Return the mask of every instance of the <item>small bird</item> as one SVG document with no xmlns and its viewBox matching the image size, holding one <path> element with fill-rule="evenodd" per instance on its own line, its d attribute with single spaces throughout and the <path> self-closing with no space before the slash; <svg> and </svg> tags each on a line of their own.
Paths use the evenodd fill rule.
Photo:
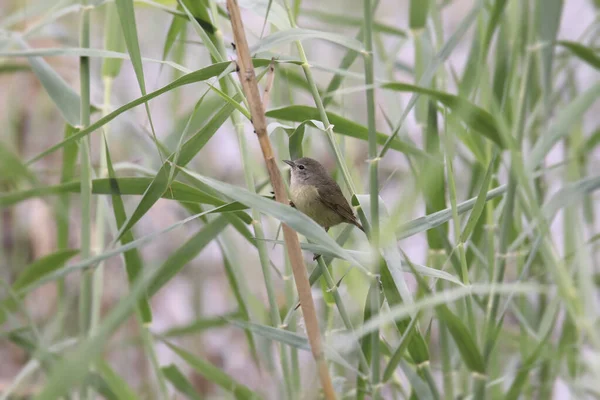
<svg viewBox="0 0 600 400">
<path fill-rule="evenodd" d="M 311 158 L 304 157 L 293 161 L 282 160 L 291 167 L 290 195 L 293 206 L 311 218 L 327 231 L 331 227 L 343 222 L 353 224 L 364 232 L 364 229 L 355 216 L 353 210 L 344 196 L 338 184 L 328 174 L 324 167 L 317 161 Z"/>
</svg>

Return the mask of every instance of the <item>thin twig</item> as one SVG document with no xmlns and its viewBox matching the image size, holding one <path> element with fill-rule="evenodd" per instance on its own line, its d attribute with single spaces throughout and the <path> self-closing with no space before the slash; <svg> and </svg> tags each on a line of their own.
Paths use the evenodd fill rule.
<svg viewBox="0 0 600 400">
<path fill-rule="evenodd" d="M 288 204 L 288 200 L 283 181 L 275 160 L 274 154 L 267 131 L 267 126 L 263 103 L 261 99 L 253 65 L 246 38 L 239 8 L 236 0 L 227 0 L 227 7 L 230 17 L 238 60 L 239 74 L 242 87 L 247 99 L 252 117 L 252 122 L 257 135 L 277 202 Z M 335 399 L 336 397 L 322 347 L 320 332 L 310 285 L 302 257 L 300 244 L 296 231 L 283 223 L 283 234 L 292 268 L 306 326 L 307 334 L 313 356 L 317 364 L 318 373 L 326 399 Z"/>
<path fill-rule="evenodd" d="M 274 81 L 275 71 L 275 58 L 272 58 L 271 62 L 269 66 L 269 70 L 267 74 L 267 82 L 264 90 L 262 104 L 263 102 L 263 109 L 267 109 L 269 105 L 270 100 L 270 96 Z"/>
</svg>

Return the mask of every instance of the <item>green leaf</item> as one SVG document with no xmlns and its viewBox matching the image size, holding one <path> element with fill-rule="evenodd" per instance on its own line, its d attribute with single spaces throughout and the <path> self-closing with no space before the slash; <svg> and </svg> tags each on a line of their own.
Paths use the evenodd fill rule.
<svg viewBox="0 0 600 400">
<path fill-rule="evenodd" d="M 113 370 L 108 363 L 103 360 L 99 360 L 96 364 L 96 368 L 98 372 L 106 384 L 115 395 L 117 399 L 122 400 L 134 400 L 138 398 L 133 390 L 122 377 Z"/>
<path fill-rule="evenodd" d="M 108 145 L 104 136 L 105 144 L 106 163 L 113 190 L 112 199 L 113 212 L 116 223 L 117 229 L 121 228 L 127 219 L 127 217 L 123 201 L 120 195 L 121 191 L 115 178 L 115 172 L 113 167 Z M 140 277 L 143 266 L 143 262 L 137 249 L 133 248 L 123 253 L 128 280 L 130 286 Z M 151 307 L 146 296 L 139 301 L 139 312 L 143 323 L 151 323 L 152 319 L 152 314 Z M 125 245 L 134 241 L 134 237 L 132 231 L 127 231 L 120 239 L 121 244 Z"/>
<path fill-rule="evenodd" d="M 408 348 L 410 355 L 417 364 L 421 364 L 426 362 L 430 359 L 428 347 L 417 325 L 415 328 L 414 336 L 411 340 L 406 339 L 410 345 Z M 386 266 L 380 269 L 382 285 L 386 299 L 390 308 L 403 304 L 402 298 L 399 293 L 388 267 Z M 415 319 L 410 317 L 402 319 L 397 319 L 395 322 L 397 328 L 401 335 L 406 336 L 407 332 L 409 332 L 409 328 Z M 387 380 L 385 376 L 383 380 Z"/>
<path fill-rule="evenodd" d="M 302 123 L 308 120 L 320 121 L 320 115 L 318 109 L 314 107 L 294 105 L 295 106 L 287 106 L 267 111 L 266 116 L 270 118 Z M 367 141 L 368 139 L 368 129 L 364 126 L 349 120 L 331 112 L 327 112 L 328 119 L 333 126 L 333 131 L 337 133 Z M 424 152 L 413 145 L 398 138 L 396 138 L 392 141 L 391 148 L 401 152 L 430 159 L 429 155 Z M 377 143 L 382 144 L 388 140 L 389 136 L 383 133 L 377 133 Z"/>
<path fill-rule="evenodd" d="M 152 183 L 154 179 L 143 177 L 122 177 L 113 179 L 107 178 L 96 179 L 92 180 L 92 193 L 97 194 L 112 195 L 116 194 L 125 195 L 143 195 Z M 80 193 L 80 181 L 74 181 L 65 183 L 9 193 L 0 195 L 0 207 L 7 207 L 32 198 L 69 193 Z M 221 206 L 227 204 L 226 202 L 181 182 L 173 181 L 168 190 L 163 193 L 161 197 L 182 202 L 186 202 L 208 204 L 216 206 Z M 225 211 L 236 211 L 237 209 L 233 204 Z"/>
<path fill-rule="evenodd" d="M 500 133 L 493 116 L 488 112 L 478 107 L 465 99 L 455 95 L 409 84 L 399 82 L 383 83 L 382 88 L 396 91 L 416 93 L 429 96 L 432 99 L 439 101 L 461 117 L 467 125 L 495 143 L 502 148 L 505 148 Z"/>
<path fill-rule="evenodd" d="M 167 338 L 191 335 L 199 333 L 209 329 L 221 327 L 228 324 L 230 319 L 235 319 L 240 317 L 240 313 L 236 311 L 225 315 L 213 317 L 199 318 L 188 324 L 171 328 L 164 332 L 159 334 L 159 336 Z"/>
<path fill-rule="evenodd" d="M 177 37 L 186 25 L 186 21 L 182 18 L 175 16 L 173 16 L 165 39 L 165 43 L 163 47 L 162 59 L 166 60 L 168 56 Z"/>
<path fill-rule="evenodd" d="M 584 114 L 591 106 L 597 102 L 600 95 L 600 83 L 596 83 L 591 87 L 572 101 L 567 106 L 562 108 L 550 126 L 548 131 L 537 140 L 527 159 L 527 166 L 530 171 L 534 170 L 542 161 L 545 156 L 558 141 L 569 135 L 571 126 L 580 122 Z"/>
<path fill-rule="evenodd" d="M 156 276 L 150 285 L 148 294 L 151 298 L 193 259 L 218 235 L 219 235 L 228 224 L 225 217 L 220 216 L 206 225 L 173 253 L 169 257 L 158 269 Z"/>
<path fill-rule="evenodd" d="M 119 22 L 119 18 L 116 7 L 114 3 L 108 3 L 106 6 L 106 13 L 104 29 L 104 49 L 117 52 L 123 52 L 125 49 L 125 43 L 123 39 L 123 33 Z M 102 76 L 113 78 L 117 77 L 121 69 L 122 63 L 122 59 L 114 58 L 106 58 L 102 64 Z"/>
<path fill-rule="evenodd" d="M 228 68 L 232 73 L 235 69 L 233 62 L 224 62 L 211 65 L 211 66 L 184 75 L 167 85 L 157 90 L 130 102 L 98 120 L 82 130 L 39 154 L 26 163 L 31 164 L 69 144 L 75 142 L 83 137 L 88 135 L 111 121 L 124 112 L 163 94 L 171 91 L 176 88 L 194 83 L 203 81 L 221 74 Z M 271 61 L 270 59 L 253 59 L 254 67 L 264 66 L 269 65 Z M 298 63 L 294 61 L 282 61 L 285 62 Z"/>
<path fill-rule="evenodd" d="M 388 363 L 385 368 L 382 381 L 385 382 L 392 378 L 393 374 L 403 357 L 413 336 L 417 331 L 415 327 L 418 320 L 418 316 L 414 317 L 406 327 L 401 338 L 394 352 L 390 358 Z M 423 362 L 415 360 L 415 363 L 420 364 Z"/>
<path fill-rule="evenodd" d="M 46 256 L 40 258 L 27 266 L 24 269 L 15 281 L 13 285 L 13 290 L 17 291 L 22 288 L 23 288 L 36 281 L 42 277 L 60 268 L 70 259 L 80 252 L 76 249 L 67 249 L 65 250 L 60 250 Z"/>
<path fill-rule="evenodd" d="M 360 339 L 361 348 L 366 358 L 367 362 L 371 364 L 371 368 L 379 370 L 379 365 L 375 366 L 374 363 L 379 364 L 379 330 L 375 330 L 368 335 Z M 379 312 L 382 304 L 382 298 L 379 294 L 379 284 L 378 279 L 372 279 L 366 298 L 362 321 L 366 322 Z M 357 399 L 364 399 L 369 390 L 367 388 L 367 379 L 359 375 L 356 382 Z M 366 375 L 369 373 L 359 362 L 359 371 Z M 376 382 L 380 380 L 378 375 L 372 381 Z"/>
<path fill-rule="evenodd" d="M 24 268 L 10 289 L 16 294 L 17 298 L 8 296 L 0 302 L 0 326 L 7 318 L 6 312 L 14 312 L 18 306 L 18 300 L 24 297 L 25 293 L 20 292 L 20 290 L 50 274 L 50 273 L 59 269 L 70 259 L 80 252 L 76 249 L 62 249 L 36 260 Z"/>
<path fill-rule="evenodd" d="M 194 355 L 185 350 L 184 349 L 166 341 L 163 342 L 178 355 L 199 374 L 200 374 L 208 380 L 220 386 L 225 390 L 232 393 L 236 399 L 259 399 L 262 397 L 247 387 L 234 380 L 233 378 L 209 362 Z"/>
<path fill-rule="evenodd" d="M 34 73 L 52 100 L 59 110 L 65 120 L 72 126 L 78 126 L 80 123 L 80 97 L 62 78 L 58 73 L 51 68 L 49 64 L 39 57 L 28 57 L 28 60 Z M 27 50 L 29 47 L 25 41 L 19 37 L 14 37 L 20 47 Z"/>
<path fill-rule="evenodd" d="M 317 19 L 330 25 L 339 25 L 353 27 L 360 26 L 363 22 L 362 17 L 358 17 L 350 16 L 344 13 L 335 14 L 320 10 L 315 9 L 313 10 L 302 10 L 302 14 L 307 16 L 314 17 Z M 381 33 L 388 34 L 404 38 L 408 36 L 405 30 L 400 29 L 393 25 L 390 25 L 373 21 L 373 31 Z M 355 40 L 362 42 L 362 37 Z"/>
<path fill-rule="evenodd" d="M 32 184 L 37 184 L 37 179 L 27 166 L 23 164 L 21 160 L 4 142 L 0 142 L 0 183 L 5 184 L 10 183 L 14 184 L 22 178 Z"/>
<path fill-rule="evenodd" d="M 228 103 L 223 106 L 219 111 L 203 128 L 184 143 L 178 153 L 174 153 L 166 160 L 145 192 L 140 202 L 124 226 L 119 232 L 119 236 L 126 232 L 134 226 L 163 195 L 168 189 L 170 180 L 176 176 L 178 170 L 172 170 L 173 167 L 172 162 L 176 158 L 179 166 L 184 166 L 188 164 L 212 137 L 216 132 L 225 122 L 234 110 L 234 106 Z"/>
<path fill-rule="evenodd" d="M 208 2 L 203 1 L 187 0 L 183 0 L 183 3 L 193 17 L 196 23 L 198 23 L 207 34 L 212 36 L 215 33 L 216 27 L 212 24 L 211 19 L 208 13 L 207 6 Z"/>
<path fill-rule="evenodd" d="M 446 209 L 421 217 L 415 219 L 401 225 L 397 231 L 398 240 L 403 239 L 434 228 L 452 219 L 452 208 L 446 208 Z M 456 205 L 458 214 L 461 214 L 472 209 L 475 205 L 478 197 L 475 197 Z M 487 192 L 485 199 L 488 201 L 503 195 L 507 189 L 507 185 L 503 185 Z"/>
<path fill-rule="evenodd" d="M 189 381 L 173 363 L 169 365 L 161 368 L 163 374 L 179 392 L 183 394 L 188 398 L 194 400 L 201 400 L 202 398 L 196 391 L 193 385 Z"/>
<path fill-rule="evenodd" d="M 322 39 L 340 45 L 358 52 L 362 52 L 364 49 L 362 43 L 356 40 L 343 35 L 323 31 L 295 28 L 294 28 L 283 31 L 278 31 L 264 38 L 256 45 L 249 50 L 253 54 L 267 51 L 276 46 L 282 46 L 297 41 L 301 41 L 309 39 Z"/>
<path fill-rule="evenodd" d="M 486 198 L 495 168 L 496 161 L 498 152 L 495 152 L 489 165 L 487 170 L 474 206 L 472 211 L 467 221 L 467 223 L 461 235 L 460 240 L 463 243 L 467 241 L 480 218 L 486 202 Z"/>
<path fill-rule="evenodd" d="M 569 50 L 571 53 L 590 65 L 592 67 L 596 69 L 600 69 L 600 57 L 597 51 L 593 51 L 592 49 L 581 44 L 576 42 L 568 41 L 557 41 L 557 44 Z"/>
<path fill-rule="evenodd" d="M 430 0 L 410 0 L 409 21 L 409 26 L 411 30 L 420 30 L 424 28 L 426 23 L 429 7 Z"/>
<path fill-rule="evenodd" d="M 444 305 L 436 306 L 436 313 L 438 317 L 445 325 L 452 336 L 455 343 L 467 367 L 471 370 L 485 375 L 485 364 L 481 353 L 471 333 L 461 319 L 453 313 L 452 313 L 448 307 Z"/>
<path fill-rule="evenodd" d="M 68 394 L 74 386 L 79 384 L 90 372 L 89 366 L 101 357 L 106 343 L 112 334 L 121 324 L 125 322 L 144 295 L 148 284 L 153 275 L 152 270 L 148 275 L 136 282 L 131 288 L 130 292 L 115 305 L 91 336 L 81 341 L 76 348 L 54 366 L 50 371 L 44 387 L 33 399 L 38 400 L 55 400 Z"/>
</svg>

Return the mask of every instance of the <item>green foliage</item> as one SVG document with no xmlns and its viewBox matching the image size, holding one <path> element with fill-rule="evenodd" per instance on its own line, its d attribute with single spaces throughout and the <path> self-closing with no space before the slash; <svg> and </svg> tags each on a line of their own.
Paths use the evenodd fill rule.
<svg viewBox="0 0 600 400">
<path fill-rule="evenodd" d="M 590 361 L 600 354 L 598 290 L 598 148 L 600 133 L 596 116 L 600 84 L 586 77 L 600 69 L 596 2 L 588 2 L 578 38 L 562 29 L 574 6 L 563 0 L 476 0 L 465 10 L 450 1 L 348 1 L 340 10 L 301 1 L 239 1 L 261 90 L 268 89 L 270 102 L 265 108 L 276 162 L 308 156 L 322 160 L 352 202 L 368 234 L 351 227 L 333 227 L 328 233 L 301 212 L 272 199 L 270 177 L 252 132 L 250 107 L 241 90 L 226 4 L 211 0 L 9 2 L 1 18 L 0 75 L 3 79 L 0 147 L 0 341 L 28 355 L 17 375 L 0 377 L 2 398 L 17 398 L 32 387 L 35 399 L 80 398 L 135 399 L 167 398 L 173 390 L 189 399 L 320 398 L 304 322 L 278 227 L 285 223 L 301 235 L 325 353 L 339 398 L 482 399 L 552 398 L 559 380 L 574 399 L 597 396 L 597 365 Z M 156 328 L 166 318 L 191 309 L 187 320 Z M 218 349 L 209 349 L 204 340 L 208 334 L 228 338 Z M 192 298 L 168 300 L 183 284 Z M 157 343 L 177 358 L 164 364 Z M 39 301 L 48 302 L 53 312 L 39 316 Z M 145 363 L 120 365 L 131 354 Z M 46 292 L 56 285 L 56 303 Z M 104 95 L 102 108 L 93 101 Z M 72 311 L 78 299 L 81 313 Z"/>
</svg>

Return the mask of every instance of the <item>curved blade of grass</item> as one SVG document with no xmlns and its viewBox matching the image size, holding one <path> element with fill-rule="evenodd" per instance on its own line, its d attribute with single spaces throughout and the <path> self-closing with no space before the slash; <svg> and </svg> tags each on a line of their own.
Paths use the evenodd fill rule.
<svg viewBox="0 0 600 400">
<path fill-rule="evenodd" d="M 116 223 L 117 230 L 121 228 L 127 219 L 124 203 L 120 195 L 121 191 L 115 178 L 115 172 L 113 167 L 108 145 L 104 136 L 105 144 L 106 165 L 113 190 L 112 199 L 113 212 Z M 130 287 L 140 276 L 143 263 L 140 255 L 137 249 L 133 248 L 123 253 L 124 262 Z M 139 306 L 139 311 L 141 319 L 144 323 L 151 323 L 152 319 L 152 311 L 146 294 L 140 299 Z M 134 241 L 133 234 L 131 230 L 122 235 L 120 241 L 123 246 Z"/>
<path fill-rule="evenodd" d="M 186 377 L 181 372 L 174 363 L 162 368 L 161 369 L 164 375 L 178 391 L 184 395 L 189 399 L 194 400 L 201 400 L 202 398 L 196 391 L 194 387 Z"/>
<path fill-rule="evenodd" d="M 357 17 L 341 14 L 336 14 L 314 9 L 316 10 L 302 10 L 302 14 L 307 16 L 314 17 L 320 21 L 325 22 L 329 25 L 338 25 L 354 27 L 360 26 L 363 22 L 362 17 Z M 394 26 L 374 21 L 373 24 L 373 31 L 381 33 L 388 34 L 399 37 L 404 38 L 408 36 L 405 31 Z M 362 38 L 356 38 L 356 40 L 362 42 Z"/>
<path fill-rule="evenodd" d="M 472 295 L 489 295 L 492 291 L 496 294 L 518 294 L 529 295 L 533 293 L 548 293 L 550 289 L 549 287 L 536 284 L 524 283 L 495 283 L 493 284 L 474 284 L 467 286 L 450 289 L 435 293 L 417 300 L 412 304 L 402 304 L 397 306 L 391 307 L 389 311 L 380 313 L 376 318 L 361 326 L 355 330 L 355 335 L 359 338 L 384 325 L 410 316 L 417 312 L 431 309 L 441 305 L 446 305 Z"/>
<path fill-rule="evenodd" d="M 197 334 L 209 329 L 221 327 L 229 324 L 229 320 L 239 318 L 241 314 L 237 311 L 220 316 L 213 317 L 199 318 L 190 323 L 172 328 L 157 335 L 166 338 L 171 338 Z"/>
<path fill-rule="evenodd" d="M 597 52 L 593 51 L 592 49 L 581 44 L 576 42 L 568 41 L 557 41 L 557 44 L 569 50 L 573 54 L 588 64 L 595 69 L 600 70 L 600 57 Z"/>
<path fill-rule="evenodd" d="M 180 347 L 177 346 L 167 341 L 163 341 L 166 345 L 180 357 L 198 373 L 208 380 L 220 386 L 227 391 L 232 393 L 236 399 L 260 399 L 262 397 L 252 390 L 236 381 L 230 376 L 209 362 L 194 355 Z"/>
<path fill-rule="evenodd" d="M 402 359 L 415 332 L 417 332 L 415 328 L 418 319 L 418 315 L 412 319 L 406 328 L 405 328 L 399 343 L 391 356 L 385 369 L 383 375 L 382 382 L 386 382 L 392 377 L 394 372 Z M 415 360 L 415 364 L 421 364 L 421 362 Z"/>
<path fill-rule="evenodd" d="M 457 114 L 463 119 L 465 123 L 495 143 L 502 148 L 505 148 L 500 133 L 493 116 L 488 112 L 484 110 L 465 99 L 455 95 L 427 88 L 400 82 L 392 82 L 381 84 L 382 88 L 396 91 L 416 93 L 425 95 L 440 102 Z"/>
<path fill-rule="evenodd" d="M 444 271 L 418 264 L 413 264 L 416 270 L 421 274 L 433 278 L 445 280 L 449 282 L 463 286 L 463 283 L 456 277 Z M 320 254 L 327 257 L 340 258 L 325 246 L 312 243 L 301 242 L 301 248 L 315 254 Z M 371 256 L 368 252 L 349 250 L 345 250 L 352 255 L 358 260 L 366 264 L 371 260 Z M 402 271 L 408 273 L 412 273 L 407 263 L 402 260 Z M 265 241 L 279 245 L 284 245 L 284 242 L 279 240 L 267 240 Z"/>
<path fill-rule="evenodd" d="M 289 331 L 269 326 L 237 320 L 229 320 L 230 323 L 240 328 L 251 331 L 259 336 L 285 344 L 304 351 L 311 351 L 307 337 L 294 332 Z M 332 361 L 349 370 L 360 374 L 360 372 L 346 361 L 341 355 L 330 347 L 331 346 L 324 345 L 324 349 L 327 359 Z"/>
<path fill-rule="evenodd" d="M 110 3 L 106 5 L 106 12 L 104 30 L 104 46 L 106 50 L 110 50 L 118 52 L 123 52 L 126 47 L 123 36 L 116 7 L 114 3 Z M 102 68 L 102 76 L 107 77 L 116 78 L 121 70 L 122 63 L 122 59 L 107 59 L 103 61 Z"/>
<path fill-rule="evenodd" d="M 327 248 L 334 254 L 359 266 L 363 266 L 352 255 L 340 246 L 315 222 L 304 214 L 293 208 L 250 192 L 248 190 L 209 178 L 195 173 L 180 167 L 176 167 L 190 177 L 198 180 L 210 186 L 225 196 L 252 207 L 285 223 L 307 238 L 320 244 Z"/>
<path fill-rule="evenodd" d="M 134 4 L 133 0 L 115 0 L 115 4 L 117 9 L 124 39 L 133 66 L 140 90 L 143 96 L 147 94 L 143 67 L 138 38 L 136 21 L 134 9 Z M 146 112 L 154 141 L 156 145 L 158 153 L 162 161 L 162 155 L 161 155 L 148 102 L 144 102 Z"/>
<path fill-rule="evenodd" d="M 120 246 L 111 250 L 107 250 L 102 253 L 84 260 L 77 262 L 59 269 L 44 276 L 21 290 L 27 292 L 47 282 L 61 278 L 73 272 L 94 266 L 99 262 L 134 248 L 138 248 L 146 245 L 164 234 L 204 215 L 208 214 L 208 211 L 190 216 L 163 229 L 139 238 L 125 245 Z"/>
<path fill-rule="evenodd" d="M 21 179 L 24 179 L 34 185 L 37 183 L 37 179 L 34 173 L 32 173 L 26 165 L 24 165 L 18 155 L 13 152 L 4 142 L 0 142 L 0 172 L 2 177 L 0 182 L 4 184 L 11 182 L 15 182 Z"/>
<path fill-rule="evenodd" d="M 591 87 L 572 101 L 566 107 L 562 108 L 545 134 L 541 135 L 531 151 L 527 161 L 527 168 L 531 171 L 538 166 L 549 151 L 557 142 L 570 133 L 571 126 L 581 121 L 584 114 L 591 106 L 597 102 L 600 95 L 600 83 L 596 83 Z"/>
<path fill-rule="evenodd" d="M 307 29 L 295 28 L 294 28 L 283 31 L 276 32 L 262 39 L 257 45 L 253 46 L 249 51 L 253 54 L 263 52 L 269 50 L 274 47 L 286 45 L 298 41 L 310 39 L 320 39 L 328 41 L 359 52 L 364 51 L 363 44 L 355 39 L 346 36 L 328 32 Z"/>
<path fill-rule="evenodd" d="M 145 293 L 147 285 L 154 274 L 150 272 L 144 279 L 139 279 L 124 298 L 115 306 L 90 337 L 79 344 L 76 349 L 51 369 L 48 379 L 41 392 L 35 396 L 35 400 L 54 400 L 68 394 L 72 387 L 79 384 L 90 372 L 90 364 L 101 357 L 104 347 L 110 336 L 130 315 L 138 304 L 139 300 Z"/>
<path fill-rule="evenodd" d="M 295 105 L 293 106 L 287 106 L 267 111 L 266 117 L 301 123 L 314 119 L 315 123 L 320 121 L 320 114 L 318 109 L 314 107 Z M 364 126 L 349 120 L 331 112 L 327 112 L 327 116 L 333 127 L 334 132 L 363 140 L 368 140 L 368 129 Z M 392 149 L 408 154 L 428 158 L 432 157 L 413 145 L 398 138 L 395 138 L 390 145 Z M 389 140 L 389 136 L 383 133 L 377 133 L 377 143 L 382 144 Z"/>
<path fill-rule="evenodd" d="M 99 360 L 96 364 L 96 369 L 108 387 L 114 393 L 116 398 L 120 400 L 134 400 L 138 398 L 133 390 L 122 377 L 113 370 L 108 363 L 103 360 Z"/>
<path fill-rule="evenodd" d="M 67 84 L 57 72 L 53 70 L 47 62 L 40 58 L 34 57 L 28 57 L 28 61 L 34 73 L 52 100 L 59 110 L 65 120 L 72 126 L 80 126 L 80 103 L 81 103 L 79 95 Z M 17 36 L 16 40 L 20 47 L 24 49 L 29 49 L 27 43 L 21 38 Z"/>
<path fill-rule="evenodd" d="M 152 183 L 153 179 L 144 177 L 123 177 L 111 179 L 107 178 L 96 179 L 92 180 L 92 193 L 111 195 L 117 194 L 124 195 L 143 195 Z M 80 192 L 80 181 L 73 181 L 51 186 L 47 186 L 4 194 L 0 194 L 0 207 L 7 207 L 32 198 Z M 210 195 L 186 184 L 177 181 L 173 181 L 169 190 L 163 193 L 161 197 L 182 202 L 189 202 L 207 204 L 218 206 L 226 205 L 226 202 Z M 237 211 L 242 208 L 231 205 L 227 211 Z"/>
<path fill-rule="evenodd" d="M 63 56 L 89 57 L 92 58 L 101 58 L 105 60 L 105 65 L 109 60 L 113 61 L 108 69 L 103 68 L 103 73 L 114 74 L 120 72 L 116 68 L 124 60 L 131 60 L 130 56 L 126 53 L 115 50 L 73 47 L 61 47 L 57 48 L 53 48 L 33 49 L 17 51 L 6 51 L 0 52 L 0 57 L 40 57 Z M 187 74 L 193 72 L 188 68 L 172 61 L 167 61 L 144 57 L 142 57 L 142 61 L 167 65 L 177 70 Z"/>
<path fill-rule="evenodd" d="M 460 241 L 464 243 L 466 242 L 473 231 L 483 211 L 486 201 L 486 195 L 487 195 L 494 171 L 496 170 L 495 166 L 498 153 L 496 151 L 493 155 L 480 188 L 480 190 L 475 203 L 473 209 L 461 234 Z"/>
<path fill-rule="evenodd" d="M 48 274 L 60 268 L 70 259 L 80 252 L 76 249 L 65 249 L 53 253 L 43 257 L 33 262 L 24 269 L 13 284 L 13 290 L 18 291 L 39 279 L 43 276 Z"/>
<path fill-rule="evenodd" d="M 221 216 L 211 221 L 181 246 L 173 253 L 169 257 L 158 270 L 154 279 L 149 285 L 148 296 L 152 297 L 178 273 L 208 245 L 215 237 L 219 235 L 228 224 L 225 217 Z"/>
<path fill-rule="evenodd" d="M 452 219 L 452 212 L 451 208 L 446 208 L 446 209 L 421 217 L 415 219 L 407 223 L 401 225 L 397 232 L 398 240 L 403 239 L 434 228 Z M 457 212 L 459 215 L 470 210 L 475 206 L 478 197 L 474 197 L 457 205 Z M 488 191 L 485 199 L 488 201 L 504 194 L 507 189 L 507 185 L 503 185 Z"/>
<path fill-rule="evenodd" d="M 386 299 L 390 308 L 393 308 L 402 304 L 403 302 L 387 265 L 386 268 L 381 268 L 381 281 Z M 408 350 L 415 363 L 422 364 L 430 360 L 429 351 L 428 347 L 418 327 L 416 327 L 413 340 L 408 341 L 411 345 Z M 411 317 L 396 320 L 395 323 L 398 330 L 403 336 L 407 334 L 410 325 L 416 318 L 417 313 L 411 321 Z"/>
<path fill-rule="evenodd" d="M 211 66 L 192 72 L 181 77 L 159 89 L 130 102 L 101 118 L 89 126 L 39 154 L 26 163 L 31 164 L 69 144 L 75 142 L 83 137 L 88 135 L 112 120 L 124 112 L 172 90 L 179 87 L 206 80 L 217 76 L 221 74 L 228 68 L 232 73 L 235 69 L 233 62 L 224 62 L 211 65 Z M 266 66 L 270 64 L 271 59 L 253 59 L 254 67 Z M 299 62 L 293 61 L 279 61 L 282 62 L 288 62 L 297 64 Z"/>
<path fill-rule="evenodd" d="M 419 86 L 424 87 L 428 87 L 438 68 L 449 56 L 458 44 L 474 22 L 478 18 L 480 10 L 484 6 L 484 1 L 478 0 L 469 13 L 457 24 L 458 28 L 449 38 L 437 54 L 433 58 L 430 64 L 421 76 L 418 82 Z M 420 93 L 413 93 L 392 133 L 384 144 L 379 155 L 382 158 L 391 146 L 392 142 L 396 139 L 405 120 L 420 96 Z"/>
<path fill-rule="evenodd" d="M 360 339 L 360 343 L 362 351 L 365 356 L 367 361 L 371 366 L 372 374 L 371 381 L 373 391 L 377 390 L 374 386 L 380 381 L 379 372 L 379 329 Z M 382 304 L 382 298 L 379 294 L 379 284 L 378 279 L 372 279 L 366 298 L 362 321 L 366 322 L 379 312 Z M 357 394 L 356 399 L 364 399 L 368 391 L 368 377 L 364 377 L 359 375 L 356 382 L 356 390 Z M 369 372 L 359 363 L 359 370 L 363 375 Z M 376 393 L 371 393 L 374 398 Z"/>
<path fill-rule="evenodd" d="M 183 4 L 188 11 L 186 14 L 189 12 L 193 18 L 201 27 L 208 35 L 214 36 L 215 31 L 217 28 L 212 24 L 210 16 L 208 12 L 208 2 L 191 0 L 183 0 Z M 184 7 L 178 7 L 179 9 Z"/>
<path fill-rule="evenodd" d="M 33 262 L 24 268 L 13 284 L 11 289 L 17 295 L 16 298 L 11 297 L 7 297 L 0 301 L 0 326 L 6 319 L 6 313 L 13 312 L 18 308 L 18 300 L 26 294 L 19 290 L 33 283 L 54 271 L 59 269 L 70 259 L 80 252 L 76 249 L 63 249 L 38 259 Z"/>
<path fill-rule="evenodd" d="M 138 205 L 119 233 L 119 237 L 121 236 L 135 225 L 161 197 L 168 190 L 170 178 L 174 178 L 177 174 L 177 170 L 173 169 L 172 162 L 176 158 L 179 165 L 187 165 L 212 137 L 216 132 L 225 122 L 234 110 L 234 106 L 228 103 L 224 105 L 214 117 L 198 132 L 182 145 L 178 153 L 173 153 L 164 163 L 147 189 Z"/>
<path fill-rule="evenodd" d="M 455 343 L 464 362 L 469 369 L 484 375 L 486 367 L 482 354 L 479 349 L 476 341 L 464 322 L 457 316 L 453 313 L 447 305 L 443 304 L 435 307 L 436 315 L 449 331 Z M 427 294 L 431 294 L 432 292 L 427 283 L 416 271 L 414 266 L 405 253 L 404 256 L 413 272 L 417 280 L 420 290 Z"/>
<path fill-rule="evenodd" d="M 269 23 L 277 27 L 278 30 L 282 31 L 289 30 L 291 27 L 286 10 L 279 3 L 268 0 L 241 0 L 238 2 L 240 7 L 247 9 L 262 18 L 266 18 Z"/>
</svg>

